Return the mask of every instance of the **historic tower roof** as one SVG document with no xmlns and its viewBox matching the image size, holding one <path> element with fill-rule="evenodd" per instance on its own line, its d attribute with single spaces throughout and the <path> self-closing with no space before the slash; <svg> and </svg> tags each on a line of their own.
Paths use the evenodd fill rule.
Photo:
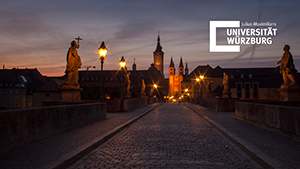
<svg viewBox="0 0 300 169">
<path fill-rule="evenodd" d="M 172 57 L 171 56 L 170 66 L 168 67 L 174 67 L 174 65 Z"/>
<path fill-rule="evenodd" d="M 188 64 L 186 60 L 186 68 L 184 69 L 188 70 Z"/>
<path fill-rule="evenodd" d="M 179 67 L 183 67 L 183 63 L 182 58 L 181 56 L 180 61 Z"/>
<path fill-rule="evenodd" d="M 135 71 L 136 71 L 136 67 L 135 58 L 134 59 L 134 64 L 132 66 L 132 70 Z"/>
<path fill-rule="evenodd" d="M 153 52 L 164 52 L 162 50 L 162 46 L 160 44 L 160 38 L 158 34 L 157 42 L 157 46 L 155 51 Z"/>
<path fill-rule="evenodd" d="M 186 75 L 188 75 L 189 68 L 188 70 L 188 64 L 186 60 L 185 74 Z"/>
</svg>

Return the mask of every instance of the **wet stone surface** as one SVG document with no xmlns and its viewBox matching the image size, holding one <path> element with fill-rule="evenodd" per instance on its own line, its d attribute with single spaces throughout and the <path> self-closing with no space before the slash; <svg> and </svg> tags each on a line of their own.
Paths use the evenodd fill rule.
<svg viewBox="0 0 300 169">
<path fill-rule="evenodd" d="M 151 112 L 104 144 L 74 163 L 68 168 L 257 168 L 259 167 L 253 160 L 246 156 L 230 144 L 210 127 L 205 123 L 203 119 L 182 104 L 170 103 L 161 106 Z"/>
</svg>

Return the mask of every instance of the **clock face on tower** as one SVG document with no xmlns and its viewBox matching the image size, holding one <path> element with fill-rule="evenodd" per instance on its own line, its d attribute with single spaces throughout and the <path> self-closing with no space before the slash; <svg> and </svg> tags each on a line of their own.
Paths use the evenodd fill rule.
<svg viewBox="0 0 300 169">
<path fill-rule="evenodd" d="M 158 61 L 156 61 L 156 65 L 160 65 L 160 62 Z"/>
</svg>

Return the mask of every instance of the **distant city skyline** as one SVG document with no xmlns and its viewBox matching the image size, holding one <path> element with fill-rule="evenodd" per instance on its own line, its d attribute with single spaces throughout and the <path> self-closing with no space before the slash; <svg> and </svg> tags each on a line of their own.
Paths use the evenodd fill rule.
<svg viewBox="0 0 300 169">
<path fill-rule="evenodd" d="M 285 44 L 290 44 L 296 68 L 300 70 L 300 35 L 299 31 L 300 23 L 300 12 L 298 8 L 300 2 L 295 0 L 283 2 L 278 0 L 272 1 L 259 0 L 247 1 L 230 0 L 224 1 L 175 0 L 171 1 L 136 1 L 132 0 L 126 1 L 81 1 L 77 0 L 69 1 L 47 0 L 43 1 L 33 0 L 21 1 L 1 1 L 0 12 L 0 19 L 1 23 L 0 30 L 1 35 L 0 40 L 1 47 L 0 56 L 0 63 L 9 69 L 14 68 L 36 68 L 45 76 L 60 76 L 64 75 L 67 51 L 72 40 L 78 36 L 82 37 L 78 51 L 83 63 L 81 70 L 85 70 L 89 66 L 96 66 L 96 69 L 90 68 L 90 70 L 101 70 L 97 50 L 101 42 L 105 42 L 108 49 L 108 53 L 104 62 L 104 70 L 114 70 L 119 69 L 119 60 L 123 55 L 127 62 L 127 67 L 130 71 L 135 58 L 138 70 L 148 69 L 153 61 L 153 53 L 156 47 L 157 37 L 159 32 L 164 54 L 164 69 L 165 77 L 168 77 L 168 69 L 172 55 L 177 72 L 181 55 L 185 66 L 187 60 L 190 73 L 198 65 L 210 65 L 214 68 L 218 65 L 224 68 L 261 67 L 276 67 L 283 53 L 282 49 Z M 230 52 L 213 53 L 209 51 L 209 22 L 218 20 L 237 20 L 243 22 L 265 22 L 276 23 L 278 31 L 271 45 L 241 45 L 240 53 Z M 224 37 L 219 35 L 218 42 L 223 43 Z"/>
</svg>

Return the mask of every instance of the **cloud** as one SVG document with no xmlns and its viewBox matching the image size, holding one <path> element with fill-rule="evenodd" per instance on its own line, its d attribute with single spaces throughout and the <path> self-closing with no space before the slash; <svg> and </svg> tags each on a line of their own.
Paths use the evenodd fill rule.
<svg viewBox="0 0 300 169">
<path fill-rule="evenodd" d="M 20 38 L 24 38 L 33 34 L 43 31 L 44 22 L 42 18 L 40 16 L 30 12 L 26 11 L 21 11 L 17 10 L 19 11 L 2 11 L 0 14 L 1 21 L 0 32 L 6 32 L 1 36 L 11 36 Z"/>
<path fill-rule="evenodd" d="M 129 39 L 138 38 L 136 37 L 142 36 L 150 32 L 154 31 L 155 28 L 156 30 L 156 26 L 157 26 L 153 20 L 154 19 L 148 18 L 133 18 L 135 19 L 131 19 L 124 22 L 122 24 L 120 27 L 119 31 L 114 34 L 114 39 L 118 40 Z"/>
</svg>

